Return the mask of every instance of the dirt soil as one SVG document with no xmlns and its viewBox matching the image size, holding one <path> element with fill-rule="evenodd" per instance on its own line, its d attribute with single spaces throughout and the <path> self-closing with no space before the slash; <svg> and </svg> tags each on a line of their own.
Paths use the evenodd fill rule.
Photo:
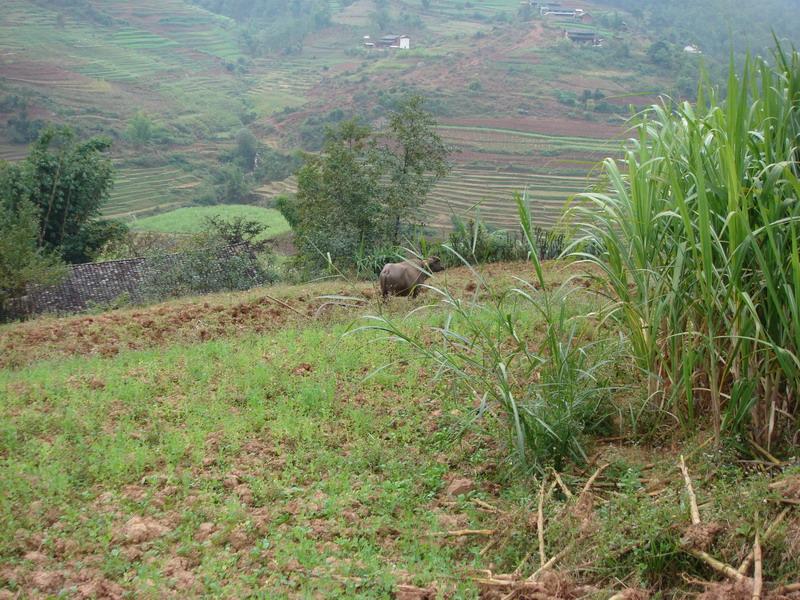
<svg viewBox="0 0 800 600">
<path fill-rule="evenodd" d="M 113 356 L 124 350 L 133 350 L 231 337 L 251 333 L 263 333 L 298 324 L 310 319 L 322 319 L 343 311 L 319 296 L 332 294 L 363 298 L 364 308 L 379 297 L 376 282 L 355 282 L 332 281 L 300 287 L 280 286 L 256 289 L 246 294 L 217 294 L 204 297 L 169 302 L 149 307 L 115 310 L 96 315 L 84 315 L 65 317 L 46 317 L 0 327 L 0 368 L 20 368 L 42 359 L 69 356 Z M 498 281 L 509 281 L 513 275 L 533 277 L 532 266 L 526 263 L 500 263 L 481 267 L 482 271 Z M 469 286 L 471 276 L 466 267 L 446 270 L 438 277 L 445 278 L 454 292 Z M 408 302 L 397 299 L 397 308 L 407 308 Z M 554 271 L 564 267 L 553 262 L 550 268 Z M 426 294 L 421 294 L 418 303 L 424 302 Z"/>
</svg>

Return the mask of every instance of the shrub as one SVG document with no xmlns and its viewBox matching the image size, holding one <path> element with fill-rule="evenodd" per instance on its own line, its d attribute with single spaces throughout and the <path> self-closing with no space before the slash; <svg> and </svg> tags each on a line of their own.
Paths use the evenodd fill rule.
<svg viewBox="0 0 800 600">
<path fill-rule="evenodd" d="M 388 263 L 402 261 L 404 252 L 402 248 L 393 246 L 388 246 L 383 248 L 378 248 L 368 253 L 361 253 L 356 258 L 356 272 L 359 277 L 373 279 L 379 275 L 384 266 Z"/>
<path fill-rule="evenodd" d="M 56 255 L 39 247 L 37 242 L 38 232 L 38 219 L 35 208 L 28 202 L 22 202 L 17 209 L 13 209 L 0 199 L 0 322 L 11 316 L 5 311 L 7 301 L 24 295 L 29 285 L 37 285 L 56 284 L 66 273 L 66 268 Z"/>
<path fill-rule="evenodd" d="M 492 230 L 477 216 L 465 222 L 458 218 L 454 218 L 454 230 L 449 234 L 448 247 L 452 252 L 444 252 L 442 256 L 448 266 L 454 266 L 465 260 L 472 264 L 503 261 L 524 260 L 528 258 L 529 248 L 522 231 Z M 544 260 L 559 257 L 564 247 L 564 234 L 549 232 L 537 227 L 531 230 L 538 258 Z"/>
<path fill-rule="evenodd" d="M 204 235 L 213 241 L 223 245 L 232 246 L 245 245 L 259 252 L 266 252 L 269 243 L 262 238 L 269 226 L 255 219 L 249 219 L 244 216 L 236 216 L 229 219 L 217 215 L 204 217 Z"/>
<path fill-rule="evenodd" d="M 255 254 L 243 247 L 235 250 L 225 246 L 212 246 L 178 254 L 164 255 L 151 259 L 142 287 L 144 297 L 154 301 L 187 295 L 202 294 L 225 291 L 241 291 L 273 282 L 276 278 L 274 271 L 257 258 Z"/>
</svg>

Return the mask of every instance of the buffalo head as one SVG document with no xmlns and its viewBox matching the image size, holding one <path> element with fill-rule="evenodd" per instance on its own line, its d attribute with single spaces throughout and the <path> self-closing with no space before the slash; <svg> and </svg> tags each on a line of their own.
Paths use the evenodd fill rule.
<svg viewBox="0 0 800 600">
<path fill-rule="evenodd" d="M 425 261 L 425 265 L 430 272 L 434 273 L 443 271 L 445 268 L 441 261 L 438 257 L 434 256 L 429 258 Z"/>
</svg>

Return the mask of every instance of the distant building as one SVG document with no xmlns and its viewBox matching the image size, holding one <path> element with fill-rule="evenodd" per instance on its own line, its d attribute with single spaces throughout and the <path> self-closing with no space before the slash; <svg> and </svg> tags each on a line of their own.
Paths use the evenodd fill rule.
<svg viewBox="0 0 800 600">
<path fill-rule="evenodd" d="M 374 44 L 375 47 L 380 48 L 410 49 L 410 37 L 406 35 L 387 34 L 377 40 Z"/>
<path fill-rule="evenodd" d="M 683 50 L 685 53 L 694 54 L 702 54 L 702 51 L 696 46 L 692 44 L 688 44 L 690 45 L 685 46 Z"/>
<path fill-rule="evenodd" d="M 565 38 L 575 43 L 588 44 L 598 47 L 602 45 L 602 40 L 596 32 L 587 30 L 565 30 Z"/>
<path fill-rule="evenodd" d="M 579 20 L 586 14 L 583 9 L 575 8 L 576 9 L 555 7 L 551 5 L 545 5 L 540 8 L 540 14 L 543 16 L 549 16 L 563 18 L 570 18 Z"/>
</svg>

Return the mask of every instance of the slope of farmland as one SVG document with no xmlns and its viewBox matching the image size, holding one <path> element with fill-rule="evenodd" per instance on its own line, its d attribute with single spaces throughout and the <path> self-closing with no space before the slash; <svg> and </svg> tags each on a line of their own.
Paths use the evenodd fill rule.
<svg viewBox="0 0 800 600">
<path fill-rule="evenodd" d="M 547 228 L 555 226 L 559 221 L 570 198 L 588 187 L 590 181 L 586 176 L 544 175 L 529 171 L 484 170 L 479 167 L 460 166 L 434 188 L 424 209 L 428 216 L 430 224 L 443 229 L 448 227 L 452 217 L 466 218 L 479 214 L 481 219 L 496 226 L 506 228 L 517 228 L 519 222 L 514 193 L 524 193 L 529 201 L 532 219 L 535 224 Z"/>
<path fill-rule="evenodd" d="M 110 217 L 126 219 L 188 204 L 191 200 L 191 193 L 199 184 L 200 180 L 194 175 L 173 166 L 151 168 L 118 168 L 114 186 L 109 201 L 105 207 L 105 214 Z"/>
<path fill-rule="evenodd" d="M 612 438 L 585 437 L 586 464 L 566 463 L 544 479 L 514 469 L 503 410 L 493 398 L 486 406 L 446 377 L 432 377 L 436 366 L 407 345 L 367 332 L 353 332 L 352 322 L 367 313 L 395 318 L 434 350 L 448 308 L 425 298 L 378 300 L 372 284 L 329 279 L 301 286 L 278 286 L 65 318 L 50 317 L 0 326 L 0 481 L 0 598 L 454 598 L 604 598 L 692 597 L 712 589 L 715 598 L 749 598 L 689 553 L 711 536 L 703 553 L 733 566 L 745 562 L 758 530 L 750 524 L 756 512 L 762 521 L 763 573 L 770 598 L 797 599 L 796 585 L 773 595 L 778 586 L 796 583 L 800 565 L 797 545 L 800 468 L 743 462 L 730 449 L 714 449 L 707 433 L 679 442 L 644 436 L 621 418 Z M 448 269 L 434 278 L 466 304 L 485 296 L 493 298 L 535 274 L 530 262 Z M 563 309 L 570 315 L 598 302 L 580 284 L 578 267 L 549 261 L 543 267 L 548 287 L 568 286 Z M 612 400 L 622 413 L 638 408 L 644 385 L 628 368 L 614 369 L 625 385 Z M 691 527 L 689 504 L 677 466 L 685 461 L 701 503 L 703 526 Z M 541 320 L 508 302 L 510 317 L 532 341 L 541 333 Z M 357 308 L 326 307 L 327 297 L 344 294 L 362 299 Z M 618 336 L 608 321 L 597 326 L 601 338 Z M 539 547 L 553 568 L 537 579 L 542 561 Z M 534 588 L 537 596 L 516 594 Z"/>
<path fill-rule="evenodd" d="M 555 206 L 586 187 L 586 176 L 598 161 L 615 151 L 623 115 L 595 111 L 594 103 L 561 103 L 588 90 L 623 112 L 626 102 L 647 102 L 670 85 L 665 77 L 634 70 L 646 48 L 641 32 L 612 33 L 630 47 L 631 58 L 616 60 L 607 49 L 574 48 L 563 42 L 562 23 L 536 16 L 527 21 L 518 19 L 519 3 L 511 0 L 472 3 L 459 0 L 436 2 L 424 10 L 417 0 L 407 0 L 388 6 L 389 27 L 408 32 L 413 39 L 411 52 L 366 51 L 362 45 L 363 35 L 377 35 L 372 0 L 331 4 L 331 25 L 308 36 L 300 51 L 256 57 L 246 56 L 239 45 L 241 24 L 181 0 L 89 1 L 103 21 L 88 19 L 71 10 L 32 0 L 7 0 L 0 15 L 0 97 L 23 94 L 36 118 L 73 124 L 84 134 L 107 134 L 116 139 L 114 153 L 126 164 L 146 153 L 148 168 L 122 169 L 105 214 L 130 218 L 193 203 L 213 180 L 221 156 L 232 147 L 237 131 L 246 125 L 264 143 L 288 153 L 307 142 L 309 128 L 323 128 L 328 115 L 357 116 L 380 125 L 396 98 L 407 92 L 424 93 L 442 124 L 441 133 L 453 149 L 454 174 L 438 187 L 427 207 L 432 225 L 446 226 L 453 212 L 462 211 L 484 198 L 483 216 L 497 225 L 508 225 L 512 193 L 526 188 L 542 203 L 540 224 L 551 224 L 558 218 Z M 138 111 L 148 115 L 160 130 L 159 141 L 141 148 L 126 142 L 125 129 Z M 25 151 L 8 143 L 0 124 L 0 158 L 18 159 Z M 294 190 L 292 180 L 259 188 L 265 198 Z M 602 5 L 580 2 L 575 4 L 602 15 Z M 547 179 L 555 175 L 574 177 L 574 183 Z M 176 171 L 175 163 L 191 165 Z"/>
<path fill-rule="evenodd" d="M 496 226 L 507 228 L 517 226 L 517 208 L 513 198 L 515 193 L 525 193 L 530 202 L 531 214 L 535 224 L 548 228 L 557 225 L 571 197 L 586 190 L 595 181 L 592 174 L 603 157 L 616 155 L 620 153 L 622 129 L 605 125 L 594 128 L 595 137 L 552 134 L 560 130 L 567 134 L 569 124 L 519 122 L 517 126 L 533 127 L 540 131 L 509 129 L 514 123 L 509 119 L 504 121 L 486 120 L 482 128 L 479 120 L 470 120 L 463 124 L 442 125 L 439 130 L 443 138 L 454 150 L 455 167 L 450 175 L 435 187 L 425 206 L 425 210 L 431 225 L 446 229 L 453 216 L 466 217 L 479 212 L 482 219 Z M 590 133 L 577 127 L 575 133 Z"/>
</svg>

